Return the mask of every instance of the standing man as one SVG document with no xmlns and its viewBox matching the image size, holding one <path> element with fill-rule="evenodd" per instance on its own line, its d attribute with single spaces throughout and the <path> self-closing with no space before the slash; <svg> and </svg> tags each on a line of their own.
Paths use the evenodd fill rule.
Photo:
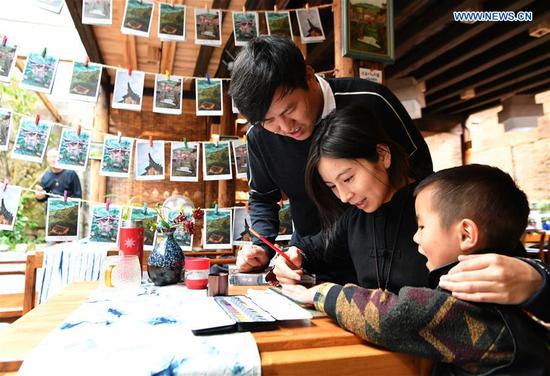
<svg viewBox="0 0 550 376">
<path fill-rule="evenodd" d="M 55 164 L 57 159 L 58 153 L 57 149 L 53 148 L 48 150 L 47 155 L 48 164 L 50 168 L 41 178 L 39 189 L 43 191 L 34 195 L 37 201 L 42 202 L 46 201 L 48 197 L 46 193 L 50 193 L 63 196 L 66 189 L 68 197 L 78 198 L 82 198 L 81 185 L 77 174 L 71 170 L 66 170 L 55 167 Z"/>
<path fill-rule="evenodd" d="M 306 65 L 300 50 L 287 38 L 270 36 L 260 36 L 246 45 L 235 60 L 231 78 L 230 94 L 240 112 L 249 119 L 250 126 L 247 132 L 249 165 L 249 207 L 252 227 L 272 242 L 278 233 L 278 204 L 283 192 L 289 197 L 295 229 L 294 238 L 316 234 L 321 228 L 316 207 L 305 191 L 304 173 L 312 134 L 319 130 L 318 123 L 333 110 L 357 103 L 370 106 L 386 127 L 389 135 L 409 156 L 409 160 L 415 179 L 420 180 L 433 172 L 433 167 L 429 150 L 422 136 L 397 98 L 384 86 L 365 80 L 354 78 L 324 79 L 315 75 L 313 69 Z M 550 294 L 549 271 L 540 265 L 532 265 L 518 259 L 496 254 L 466 256 L 439 284 L 459 298 L 473 301 L 506 304 L 525 304 L 530 311 L 539 314 L 542 319 L 550 321 L 549 298 Z M 262 270 L 268 264 L 273 253 L 258 240 L 254 238 L 254 244 L 238 252 L 237 265 L 240 271 Z M 350 260 L 343 260 L 339 273 L 330 277 L 334 281 L 343 283 L 351 281 L 355 274 Z"/>
</svg>

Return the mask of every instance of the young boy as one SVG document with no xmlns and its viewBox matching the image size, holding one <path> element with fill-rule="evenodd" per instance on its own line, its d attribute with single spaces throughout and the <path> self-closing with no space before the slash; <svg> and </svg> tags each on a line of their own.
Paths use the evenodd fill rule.
<svg viewBox="0 0 550 376">
<path fill-rule="evenodd" d="M 397 295 L 387 291 L 366 289 L 353 285 L 340 286 L 328 283 L 306 290 L 298 286 L 284 286 L 290 295 L 303 301 L 314 301 L 316 308 L 335 318 L 342 327 L 373 343 L 393 350 L 437 360 L 432 373 L 439 375 L 503 374 L 510 375 L 550 375 L 550 338 L 548 332 L 517 307 L 513 306 L 464 302 L 455 298 L 448 292 L 438 288 L 439 278 L 457 263 L 460 255 L 493 252 L 514 248 L 526 226 L 529 209 L 526 196 L 515 184 L 509 175 L 494 167 L 479 165 L 469 165 L 440 171 L 420 182 L 415 191 L 418 228 L 413 240 L 419 244 L 419 252 L 426 255 L 431 289 L 407 287 L 402 288 Z"/>
</svg>

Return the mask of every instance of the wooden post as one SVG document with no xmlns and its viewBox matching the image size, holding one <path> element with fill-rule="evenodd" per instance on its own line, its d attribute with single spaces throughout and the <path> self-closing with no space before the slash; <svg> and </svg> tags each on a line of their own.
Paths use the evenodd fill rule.
<svg viewBox="0 0 550 376">
<path fill-rule="evenodd" d="M 235 202 L 235 182 L 233 178 L 232 180 L 222 180 L 218 181 L 218 204 L 220 208 L 234 206 Z M 225 111 L 220 121 L 220 135 L 235 135 L 235 122 L 236 118 L 231 109 L 231 99 L 229 95 L 224 94 L 223 97 Z M 232 164 L 234 163 L 231 157 L 229 162 Z M 236 172 L 233 167 L 234 175 Z M 231 150 L 230 155 L 230 158 L 232 153 Z"/>
<path fill-rule="evenodd" d="M 103 142 L 103 134 L 108 132 L 109 120 L 109 93 L 102 87 L 100 90 L 98 101 L 95 109 L 95 113 L 93 129 L 94 131 L 92 140 L 96 142 Z M 89 199 L 94 202 L 104 202 L 106 191 L 106 177 L 99 175 L 101 161 L 97 160 L 90 160 L 90 188 L 91 186 Z"/>
<path fill-rule="evenodd" d="M 342 28 L 343 19 L 342 14 L 342 6 L 341 1 L 335 1 L 333 4 L 334 32 L 334 36 L 335 64 L 335 77 L 354 77 L 355 73 L 354 62 L 352 58 L 342 56 L 343 37 Z"/>
</svg>

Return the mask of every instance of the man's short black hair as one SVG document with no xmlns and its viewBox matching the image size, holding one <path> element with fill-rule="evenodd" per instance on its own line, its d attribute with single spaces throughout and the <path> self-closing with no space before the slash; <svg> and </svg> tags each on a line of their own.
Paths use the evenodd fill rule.
<svg viewBox="0 0 550 376">
<path fill-rule="evenodd" d="M 431 209 L 438 213 L 443 227 L 447 228 L 458 221 L 468 218 L 475 222 L 479 229 L 483 248 L 495 250 L 503 253 L 516 247 L 527 224 L 529 209 L 528 201 L 524 192 L 518 188 L 511 176 L 497 168 L 485 165 L 473 164 L 438 171 L 420 182 L 415 191 L 415 196 L 428 187 L 433 188 L 431 199 Z"/>
<path fill-rule="evenodd" d="M 281 98 L 296 88 L 307 89 L 306 66 L 303 56 L 299 48 L 288 38 L 276 36 L 260 36 L 247 44 L 238 55 L 233 66 L 229 92 L 232 97 L 237 108 L 253 124 L 263 121 L 273 99 L 275 91 L 282 86 Z"/>
</svg>

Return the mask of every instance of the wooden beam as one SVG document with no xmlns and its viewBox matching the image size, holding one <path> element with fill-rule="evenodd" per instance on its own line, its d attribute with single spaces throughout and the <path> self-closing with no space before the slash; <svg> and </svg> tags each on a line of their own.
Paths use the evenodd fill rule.
<svg viewBox="0 0 550 376">
<path fill-rule="evenodd" d="M 394 30 L 400 30 L 406 23 L 410 21 L 413 16 L 419 14 L 430 4 L 430 0 L 417 0 L 415 1 L 406 1 L 408 2 L 400 1 L 394 2 L 395 6 L 394 25 Z"/>
<path fill-rule="evenodd" d="M 419 130 L 423 133 L 429 132 L 432 133 L 443 133 L 443 132 L 459 134 L 462 130 L 461 128 L 462 120 L 462 116 L 436 115 L 427 115 L 429 116 L 424 116 L 420 119 L 413 120 L 414 123 Z"/>
<path fill-rule="evenodd" d="M 124 53 L 125 62 L 127 67 L 131 67 L 134 70 L 138 69 L 138 65 L 136 47 L 136 37 L 132 35 L 125 35 L 126 39 Z"/>
<path fill-rule="evenodd" d="M 160 73 L 165 73 L 166 71 L 173 72 L 173 67 L 175 58 L 176 50 L 176 42 L 172 41 L 173 42 L 162 42 L 161 45 Z"/>
<path fill-rule="evenodd" d="M 103 56 L 96 39 L 92 26 L 82 24 L 82 0 L 66 0 L 65 2 L 70 13 L 75 27 L 79 35 L 87 54 L 91 61 L 96 63 L 105 64 Z M 105 86 L 109 85 L 110 81 L 110 77 L 108 72 L 104 69 L 102 76 L 102 85 Z"/>
<path fill-rule="evenodd" d="M 343 28 L 342 27 L 342 5 L 341 1 L 335 1 L 333 4 L 334 30 L 334 45 L 335 67 L 335 77 L 354 77 L 355 73 L 354 62 L 352 58 L 342 56 L 343 37 L 342 32 Z"/>
</svg>

